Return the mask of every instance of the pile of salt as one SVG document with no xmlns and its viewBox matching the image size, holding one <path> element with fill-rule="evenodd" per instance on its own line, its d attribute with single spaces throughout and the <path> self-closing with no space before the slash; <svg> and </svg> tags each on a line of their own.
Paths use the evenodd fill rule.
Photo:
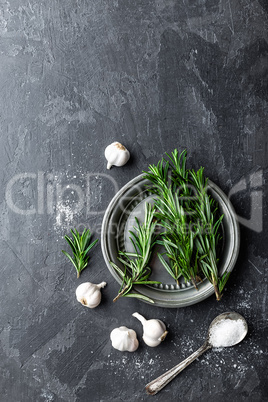
<svg viewBox="0 0 268 402">
<path fill-rule="evenodd" d="M 231 346 L 237 343 L 241 340 L 241 334 L 243 334 L 245 329 L 244 323 L 241 319 L 235 320 L 227 319 L 223 319 L 211 328 L 209 336 L 209 340 L 210 344 L 214 347 L 226 347 Z"/>
</svg>

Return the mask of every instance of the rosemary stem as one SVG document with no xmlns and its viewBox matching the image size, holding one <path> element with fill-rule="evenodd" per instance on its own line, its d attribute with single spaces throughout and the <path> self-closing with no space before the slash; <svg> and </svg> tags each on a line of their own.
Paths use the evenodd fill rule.
<svg viewBox="0 0 268 402">
<path fill-rule="evenodd" d="M 199 290 L 197 286 L 195 278 L 194 278 L 192 275 L 191 280 L 196 290 Z"/>
<path fill-rule="evenodd" d="M 216 300 L 219 301 L 221 299 L 222 295 L 219 291 L 218 285 L 217 283 L 217 279 L 216 281 L 215 277 L 213 277 L 213 284 L 216 297 Z"/>
<path fill-rule="evenodd" d="M 116 302 L 124 293 L 129 287 L 127 284 L 118 294 L 113 300 L 113 302 Z"/>
</svg>

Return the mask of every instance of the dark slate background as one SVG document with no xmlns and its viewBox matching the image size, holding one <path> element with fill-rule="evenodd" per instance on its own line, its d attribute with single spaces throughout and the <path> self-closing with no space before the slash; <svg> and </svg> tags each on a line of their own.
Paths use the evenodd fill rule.
<svg viewBox="0 0 268 402">
<path fill-rule="evenodd" d="M 183 0 L 132 1 L 126 0 L 45 0 L 0 0 L 0 75 L 1 183 L 0 346 L 0 376 L 1 402 L 54 402 L 163 401 L 263 401 L 268 399 L 267 376 L 267 197 L 267 142 L 268 82 L 267 1 Z M 203 165 L 208 176 L 230 195 L 241 223 L 241 253 L 220 303 L 213 296 L 200 304 L 180 309 L 158 308 L 130 299 L 111 302 L 119 287 L 105 266 L 99 243 L 91 255 L 90 265 L 78 280 L 73 268 L 60 251 L 66 247 L 63 237 L 72 228 L 90 227 L 94 238 L 99 237 L 103 214 L 116 190 L 175 148 L 188 150 L 189 166 L 196 168 Z M 218 313 L 231 310 L 241 313 L 249 323 L 249 335 L 239 346 L 219 352 L 211 351 L 195 362 L 155 397 L 145 396 L 144 385 L 183 359 L 202 344 L 209 324 Z M 169 336 L 158 348 L 149 348 L 141 341 L 142 327 L 130 314 L 138 310 L 148 318 L 160 318 L 167 324 Z M 75 300 L 75 288 L 84 281 L 96 282 L 107 281 L 101 305 L 93 310 L 85 309 Z M 122 325 L 135 329 L 140 340 L 140 348 L 134 353 L 121 353 L 112 348 L 109 338 L 112 329 Z M 116 140 L 120 141 L 131 151 L 131 159 L 125 167 L 107 171 L 103 153 L 106 146 Z"/>
</svg>

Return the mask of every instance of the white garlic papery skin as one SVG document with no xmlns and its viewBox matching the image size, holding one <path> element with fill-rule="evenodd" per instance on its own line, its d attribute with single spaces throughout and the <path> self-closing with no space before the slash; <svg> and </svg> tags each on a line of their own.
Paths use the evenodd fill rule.
<svg viewBox="0 0 268 402">
<path fill-rule="evenodd" d="M 121 143 L 117 142 L 114 142 L 105 148 L 105 157 L 108 161 L 107 165 L 107 169 L 110 169 L 113 165 L 118 167 L 121 166 L 125 165 L 128 161 L 130 157 L 130 153 L 129 152 Z"/>
<path fill-rule="evenodd" d="M 138 348 L 139 344 L 135 331 L 124 326 L 120 326 L 122 327 L 116 328 L 111 332 L 110 337 L 110 338 L 112 342 L 112 346 L 116 349 L 120 351 L 126 351 L 133 352 Z"/>
<path fill-rule="evenodd" d="M 103 282 L 99 284 L 95 284 L 88 282 L 86 282 L 79 285 L 76 290 L 76 297 L 79 302 L 83 305 L 90 308 L 94 308 L 96 307 L 100 304 L 101 298 L 101 293 L 100 289 L 106 286 L 106 282 Z"/>
<path fill-rule="evenodd" d="M 136 313 L 131 314 L 136 318 L 142 323 L 143 327 L 143 339 L 146 344 L 151 347 L 154 347 L 159 345 L 165 338 L 167 334 L 166 328 L 165 324 L 161 321 L 157 319 L 154 319 L 146 320 L 143 316 L 136 312 Z"/>
</svg>

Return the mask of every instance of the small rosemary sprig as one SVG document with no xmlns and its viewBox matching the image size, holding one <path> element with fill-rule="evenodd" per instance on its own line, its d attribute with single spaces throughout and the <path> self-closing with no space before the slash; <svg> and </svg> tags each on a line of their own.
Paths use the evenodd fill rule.
<svg viewBox="0 0 268 402">
<path fill-rule="evenodd" d="M 89 228 L 88 230 L 84 229 L 84 230 L 80 237 L 80 233 L 75 229 L 70 231 L 73 237 L 73 241 L 69 236 L 65 235 L 64 237 L 67 242 L 71 248 L 73 255 L 73 257 L 68 253 L 66 251 L 62 250 L 63 253 L 72 263 L 74 265 L 77 272 L 77 278 L 79 277 L 81 272 L 88 264 L 89 257 L 87 254 L 91 249 L 98 241 L 98 238 L 90 244 L 91 234 Z"/>
<path fill-rule="evenodd" d="M 152 270 L 147 266 L 151 256 L 152 250 L 156 240 L 155 229 L 156 223 L 154 220 L 154 214 L 155 208 L 149 203 L 145 203 L 145 217 L 142 226 L 139 222 L 137 218 L 135 218 L 137 226 L 134 229 L 136 233 L 130 230 L 130 239 L 134 248 L 135 252 L 127 252 L 119 251 L 119 255 L 118 259 L 124 266 L 124 272 L 113 262 L 109 262 L 122 279 L 122 283 L 117 296 L 112 300 L 115 301 L 122 297 L 133 297 L 138 298 L 154 303 L 154 301 L 148 297 L 138 293 L 131 292 L 134 285 L 142 285 L 155 284 L 160 282 L 148 280 Z"/>
</svg>

